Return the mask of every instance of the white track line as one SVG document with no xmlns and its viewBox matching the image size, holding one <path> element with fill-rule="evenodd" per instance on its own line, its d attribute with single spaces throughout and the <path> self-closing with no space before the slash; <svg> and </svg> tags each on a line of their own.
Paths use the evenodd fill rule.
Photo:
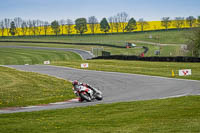
<svg viewBox="0 0 200 133">
<path fill-rule="evenodd" d="M 34 108 L 43 107 L 41 106 L 29 106 L 25 107 L 20 107 L 26 109 Z"/>
<path fill-rule="evenodd" d="M 49 103 L 49 104 L 37 106 L 38 105 L 32 106 L 22 107 L 18 108 L 18 110 L 21 109 L 29 109 L 36 108 L 43 107 L 51 105 L 60 105 L 73 102 L 78 102 L 78 101 L 77 97 L 76 99 L 73 99 L 63 102 Z M 0 113 L 5 113 L 3 112 L 8 111 L 12 109 L 8 109 L 2 110 L 0 108 Z M 15 108 L 14 106 L 13 108 Z"/>
<path fill-rule="evenodd" d="M 59 105 L 68 103 L 70 102 L 58 102 L 54 103 L 50 103 L 50 105 Z"/>
<path fill-rule="evenodd" d="M 186 96 L 189 96 L 189 94 L 179 94 L 181 95 L 177 95 L 165 97 L 159 98 L 160 99 L 175 98 Z"/>
</svg>

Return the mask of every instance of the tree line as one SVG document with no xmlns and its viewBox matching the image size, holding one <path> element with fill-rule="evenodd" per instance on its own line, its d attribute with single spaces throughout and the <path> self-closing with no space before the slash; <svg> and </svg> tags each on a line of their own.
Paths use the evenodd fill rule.
<svg viewBox="0 0 200 133">
<path fill-rule="evenodd" d="M 84 18 L 78 18 L 74 21 L 70 19 L 64 20 L 65 19 L 59 20 L 60 21 L 55 20 L 51 23 L 47 21 L 37 20 L 23 20 L 22 18 L 18 17 L 17 17 L 13 19 L 6 18 L 0 21 L 0 34 L 1 36 L 5 36 L 5 34 L 14 36 L 37 35 L 48 35 L 48 31 L 52 32 L 56 35 L 63 35 L 67 33 L 68 35 L 72 34 L 73 30 L 75 29 L 77 33 L 82 35 L 90 29 L 92 35 L 93 34 L 94 34 L 99 30 L 105 34 L 109 32 L 113 33 L 122 31 L 123 32 L 132 32 L 137 29 L 143 30 L 144 32 L 145 28 L 150 24 L 142 18 L 137 21 L 133 17 L 129 17 L 129 15 L 125 12 L 120 12 L 115 15 L 108 18 L 104 18 L 99 22 L 97 18 L 94 16 L 90 16 L 88 19 Z M 175 17 L 174 19 L 170 19 L 170 17 L 163 17 L 161 20 L 161 26 L 165 28 L 164 29 L 168 30 L 170 26 L 174 26 L 178 29 L 182 29 L 186 25 L 190 27 L 190 28 L 195 27 L 200 24 L 200 15 L 196 18 L 192 16 L 190 16 L 185 18 L 183 17 Z"/>
<path fill-rule="evenodd" d="M 168 30 L 168 27 L 172 25 L 178 29 L 182 29 L 185 25 L 187 25 L 191 28 L 194 27 L 198 27 L 196 26 L 200 25 L 200 17 L 199 15 L 196 19 L 194 16 L 190 16 L 185 18 L 183 17 L 175 17 L 174 20 L 171 20 L 170 17 L 163 17 L 161 21 L 161 25 L 164 27 L 165 27 L 166 30 Z"/>
</svg>

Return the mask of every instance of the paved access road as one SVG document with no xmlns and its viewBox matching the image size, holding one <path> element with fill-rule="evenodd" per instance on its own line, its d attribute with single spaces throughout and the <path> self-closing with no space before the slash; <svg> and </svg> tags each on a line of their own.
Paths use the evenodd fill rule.
<svg viewBox="0 0 200 133">
<path fill-rule="evenodd" d="M 200 81 L 186 80 L 174 79 L 158 77 L 140 75 L 108 72 L 93 71 L 87 70 L 83 70 L 70 68 L 53 66 L 43 65 L 10 65 L 9 67 L 19 70 L 35 72 L 57 77 L 72 81 L 73 80 L 77 80 L 88 83 L 100 89 L 103 93 L 104 98 L 103 101 L 98 102 L 84 103 L 74 102 L 74 101 L 62 104 L 57 104 L 49 106 L 38 106 L 28 108 L 9 110 L 0 111 L 0 113 L 26 112 L 42 110 L 51 109 L 63 108 L 92 105 L 100 103 L 110 103 L 126 101 L 145 100 L 152 99 L 156 99 L 170 97 L 182 96 L 187 95 L 196 95 L 200 94 Z"/>
</svg>

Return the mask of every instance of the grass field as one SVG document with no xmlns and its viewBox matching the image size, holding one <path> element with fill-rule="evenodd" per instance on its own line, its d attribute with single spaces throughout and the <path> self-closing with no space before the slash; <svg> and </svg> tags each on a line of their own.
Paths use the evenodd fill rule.
<svg viewBox="0 0 200 133">
<path fill-rule="evenodd" d="M 192 79 L 196 80 L 200 80 L 200 63 L 186 63 L 166 62 L 159 62 L 131 61 L 110 60 L 109 60 L 89 60 L 85 61 L 81 61 L 62 62 L 53 62 L 53 65 L 64 66 L 76 68 L 80 68 L 80 64 L 83 63 L 89 63 L 89 68 L 87 69 L 92 70 L 118 72 L 126 73 L 139 74 L 150 75 L 166 77 L 172 77 L 172 69 L 175 73 L 175 78 Z M 182 77 L 178 76 L 178 70 L 182 70 L 180 69 L 192 69 L 192 75 L 190 76 L 184 76 Z"/>
<path fill-rule="evenodd" d="M 72 52 L 59 51 L 47 50 L 37 50 L 29 49 L 11 48 L 0 48 L 0 65 L 14 65 L 35 64 L 41 64 L 45 61 L 47 60 L 54 61 L 62 61 L 77 60 L 81 60 L 81 57 L 78 55 Z"/>
<path fill-rule="evenodd" d="M 28 37 L 30 36 L 24 37 L 18 37 L 0 38 L 0 40 L 17 40 L 42 41 L 46 42 L 50 41 L 55 42 L 64 42 L 83 43 L 102 43 L 118 45 L 124 45 L 126 41 L 127 42 L 133 42 L 137 40 L 144 41 L 159 43 L 172 44 L 185 44 L 187 41 L 187 37 L 189 33 L 190 35 L 191 30 L 189 29 L 185 30 L 181 30 L 167 31 L 163 31 L 143 32 L 137 33 L 123 34 L 103 35 L 94 35 L 74 36 L 50 36 L 44 37 L 46 36 L 36 37 Z M 152 36 L 152 38 L 149 38 L 149 36 Z"/>
<path fill-rule="evenodd" d="M 55 133 L 113 133 L 136 133 L 143 132 L 168 133 L 200 132 L 200 96 L 187 96 L 185 97 L 157 100 L 140 101 L 109 104 L 103 104 L 86 107 L 79 107 L 75 108 L 33 112 L 26 113 L 0 114 L 0 133 L 36 133 L 40 132 Z M 80 68 L 80 63 L 89 63 L 89 69 L 93 70 L 117 72 L 171 77 L 172 69 L 175 73 L 175 78 L 179 78 L 200 80 L 200 63 L 181 63 L 159 62 L 126 61 L 110 60 L 89 60 L 85 61 L 81 60 L 79 56 L 70 52 L 43 50 L 20 49 L 8 48 L 0 48 L 0 64 L 39 64 L 46 60 L 51 60 L 54 65 L 64 66 L 76 68 Z M 6 107 L 21 106 L 44 104 L 67 100 L 75 97 L 71 88 L 71 83 L 60 79 L 34 73 L 17 71 L 9 68 L 0 67 L 0 108 Z M 177 44 L 164 47 L 161 47 L 161 55 L 168 55 L 172 50 L 174 56 L 180 48 L 179 44 L 185 43 L 187 40 L 185 36 L 188 34 L 189 30 L 178 32 L 177 31 L 159 32 L 143 33 L 131 34 L 113 35 L 103 36 L 105 35 L 85 36 L 81 37 L 79 36 L 67 37 L 63 36 L 55 37 L 43 37 L 33 38 L 29 37 L 18 39 L 10 39 L 13 40 L 27 40 L 73 42 L 88 42 L 105 43 L 119 45 L 123 45 L 127 41 L 133 42 L 137 40 L 160 43 L 177 43 Z M 87 50 L 91 50 L 92 46 L 67 45 L 49 44 L 5 43 L 0 43 L 0 45 L 8 45 L 33 46 L 52 47 L 75 48 Z M 115 54 L 137 54 L 141 52 L 141 49 L 120 49 L 109 47 L 104 47 L 105 51 L 109 51 Z M 192 76 L 182 77 L 178 76 L 178 69 L 192 69 Z M 155 50 L 160 49 L 159 46 L 138 43 L 139 46 L 148 46 L 151 51 L 145 56 L 152 56 Z M 153 39 L 149 39 L 149 35 L 152 35 Z M 158 35 L 160 39 L 157 39 Z"/>
<path fill-rule="evenodd" d="M 67 100 L 74 98 L 74 95 L 72 91 L 72 86 L 70 82 L 52 77 L 47 76 L 29 72 L 24 72 L 4 67 L 0 67 L 0 108 L 5 107 L 11 107 L 33 105 L 42 104 L 46 104 L 51 102 L 55 102 Z"/>
<path fill-rule="evenodd" d="M 200 100 L 200 96 L 186 96 L 188 97 L 173 98 L 169 99 L 144 101 L 130 102 L 109 104 L 103 105 L 103 104 L 87 107 L 81 107 L 75 108 L 46 111 L 32 112 L 26 113 L 4 114 L 0 114 L 0 127 L 2 133 L 13 133 L 11 132 L 20 133 L 85 133 L 145 133 L 149 132 L 160 133 L 195 133 L 200 132 L 200 108 L 199 104 Z"/>
<path fill-rule="evenodd" d="M 120 48 L 106 47 L 97 46 L 87 45 L 74 45 L 58 44 L 41 43 L 17 43 L 11 42 L 13 43 L 8 42 L 4 43 L 6 42 L 0 42 L 0 46 L 26 46 L 43 47 L 47 47 L 64 48 L 69 48 L 80 49 L 90 51 L 92 51 L 92 48 L 98 48 L 102 49 L 103 47 L 103 50 L 111 52 L 111 54 L 115 55 L 118 54 L 118 55 L 123 54 L 128 55 L 126 54 L 135 55 L 139 55 L 145 50 L 141 48 L 133 49 Z M 150 46 L 151 48 L 158 49 L 158 47 Z M 99 51 L 99 55 L 101 55 L 100 53 Z M 150 52 L 149 54 L 151 54 Z"/>
<path fill-rule="evenodd" d="M 6 42 L 0 42 L 0 46 L 27 46 L 44 47 L 48 47 L 65 48 L 72 48 L 85 50 L 90 51 L 92 52 L 92 48 L 103 48 L 103 50 L 110 52 L 111 52 L 111 55 L 140 55 L 144 50 L 145 49 L 139 48 L 133 48 L 129 49 L 123 48 L 118 48 L 103 46 L 105 47 L 100 46 L 84 45 L 77 45 L 59 44 L 41 43 L 24 43 Z M 178 56 L 187 54 L 185 53 L 181 50 L 180 49 L 180 45 L 175 45 L 159 46 L 148 44 L 143 44 L 139 43 L 136 45 L 140 47 L 145 46 L 149 48 L 149 51 L 144 55 L 147 56 L 155 56 L 155 50 L 160 50 L 160 56 Z M 96 55 L 95 52 L 94 54 Z M 99 55 L 101 55 L 100 53 Z"/>
<path fill-rule="evenodd" d="M 82 43 L 93 43 L 108 44 L 124 46 L 126 42 L 130 42 L 134 43 L 138 46 L 145 46 L 149 48 L 149 49 L 148 53 L 144 56 L 154 56 L 155 50 L 159 50 L 161 51 L 161 55 L 159 56 L 184 56 L 188 54 L 188 53 L 181 49 L 181 45 L 179 44 L 187 44 L 187 39 L 189 35 L 190 35 L 192 31 L 188 29 L 187 30 L 183 30 L 177 31 L 179 30 L 171 31 L 163 31 L 145 32 L 126 34 L 103 35 L 95 35 L 73 36 L 44 36 L 28 37 L 30 36 L 24 37 L 18 37 L 0 38 L 0 42 L 1 40 L 18 41 L 32 41 L 53 42 L 61 42 Z M 128 55 L 140 55 L 144 50 L 140 48 L 139 50 L 138 48 L 132 49 L 127 49 L 108 47 L 103 47 L 104 50 L 109 52 L 113 55 L 119 54 Z M 36 46 L 57 47 L 69 47 L 87 50 L 90 51 L 94 48 L 103 48 L 100 46 L 96 46 L 88 45 L 84 46 L 82 45 L 78 45 L 48 44 L 39 44 L 17 43 L 13 45 L 29 45 Z M 160 46 L 158 45 L 152 45 L 145 42 L 151 42 L 165 44 L 173 44 L 171 45 Z M 0 43 L 0 45 L 10 45 L 14 43 L 12 43 Z M 153 38 L 148 38 L 151 36 Z M 143 42 L 138 42 L 138 41 L 142 41 Z"/>
</svg>

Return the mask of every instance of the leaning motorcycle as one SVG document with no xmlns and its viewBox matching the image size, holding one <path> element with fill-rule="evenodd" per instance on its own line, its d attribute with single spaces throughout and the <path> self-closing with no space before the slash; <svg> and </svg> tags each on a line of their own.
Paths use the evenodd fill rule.
<svg viewBox="0 0 200 133">
<path fill-rule="evenodd" d="M 84 101 L 90 102 L 94 100 L 102 100 L 103 99 L 102 92 L 98 91 L 100 90 L 94 89 L 97 91 L 95 92 L 91 89 L 87 87 L 83 86 L 80 86 L 80 89 L 76 92 L 78 92 L 78 94 L 83 101 L 86 100 Z"/>
</svg>

